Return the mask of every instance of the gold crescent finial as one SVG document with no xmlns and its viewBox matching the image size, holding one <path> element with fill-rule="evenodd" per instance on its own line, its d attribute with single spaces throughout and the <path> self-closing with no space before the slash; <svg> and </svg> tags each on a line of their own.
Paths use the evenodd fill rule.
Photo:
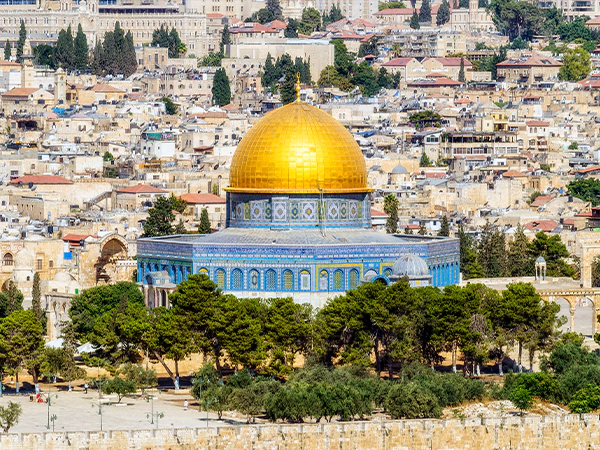
<svg viewBox="0 0 600 450">
<path fill-rule="evenodd" d="M 296 83 L 295 87 L 296 91 L 296 101 L 300 101 L 300 89 L 301 91 L 300 82 L 300 74 L 298 71 L 296 74 Z"/>
</svg>

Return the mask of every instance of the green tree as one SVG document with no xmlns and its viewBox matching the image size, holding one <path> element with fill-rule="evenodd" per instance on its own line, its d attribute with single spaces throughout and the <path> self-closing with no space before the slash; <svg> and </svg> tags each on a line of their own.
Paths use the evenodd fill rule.
<svg viewBox="0 0 600 450">
<path fill-rule="evenodd" d="M 581 47 L 579 47 L 572 49 L 568 48 L 563 53 L 563 64 L 560 68 L 559 73 L 559 79 L 567 81 L 579 81 L 588 76 L 592 69 L 591 62 L 590 53 Z"/>
<path fill-rule="evenodd" d="M 279 0 L 267 0 L 266 3 L 266 8 L 272 15 L 274 20 L 278 20 L 282 21 L 284 19 L 283 16 L 282 11 Z"/>
<path fill-rule="evenodd" d="M 299 21 L 289 17 L 288 21 L 287 26 L 284 31 L 284 37 L 289 38 L 298 38 L 298 27 L 300 23 Z"/>
<path fill-rule="evenodd" d="M 285 78 L 280 88 L 280 92 L 281 100 L 284 105 L 294 102 L 296 99 L 296 88 L 295 88 L 297 80 L 293 67 L 289 66 L 285 73 Z"/>
<path fill-rule="evenodd" d="M 429 418 L 439 418 L 442 413 L 442 409 L 436 397 L 431 392 L 417 384 L 412 383 L 399 383 L 392 386 L 389 391 L 386 401 L 386 408 L 394 419 L 404 418 L 406 419 Z"/>
<path fill-rule="evenodd" d="M 4 46 L 4 58 L 6 61 L 10 61 L 12 54 L 11 56 L 12 48 L 11 50 L 11 45 L 8 39 L 7 39 Z"/>
<path fill-rule="evenodd" d="M 107 395 L 116 394 L 118 398 L 117 404 L 121 402 L 122 398 L 128 394 L 135 393 L 137 389 L 134 381 L 129 381 L 122 378 L 116 375 L 115 377 L 107 381 L 103 385 L 103 392 L 107 394 Z"/>
<path fill-rule="evenodd" d="M 510 275 L 515 277 L 530 276 L 533 271 L 533 260 L 531 257 L 529 249 L 529 240 L 525 234 L 523 227 L 519 224 L 515 232 L 513 239 L 509 244 L 508 253 L 508 261 L 511 263 L 508 267 Z"/>
<path fill-rule="evenodd" d="M 450 18 L 450 8 L 449 4 L 447 0 L 443 0 L 438 10 L 438 12 L 436 18 L 436 24 L 437 26 L 441 26 L 449 22 Z"/>
<path fill-rule="evenodd" d="M 221 55 L 225 55 L 229 45 L 231 44 L 231 33 L 230 33 L 228 25 L 226 24 L 223 29 L 222 34 L 221 32 L 220 50 Z"/>
<path fill-rule="evenodd" d="M 74 40 L 74 65 L 77 69 L 82 70 L 88 69 L 89 61 L 89 53 L 86 35 L 83 31 L 81 24 L 78 24 L 77 34 Z"/>
<path fill-rule="evenodd" d="M 593 178 L 582 178 L 571 181 L 567 186 L 568 194 L 592 204 L 592 206 L 596 206 L 600 204 L 600 180 Z"/>
<path fill-rule="evenodd" d="M 129 362 L 120 366 L 116 374 L 125 376 L 125 381 L 129 381 L 134 383 L 136 389 L 142 389 L 154 386 L 158 383 L 158 378 L 154 369 L 146 369 L 140 364 L 134 364 Z"/>
<path fill-rule="evenodd" d="M 361 90 L 363 96 L 367 97 L 371 97 L 379 90 L 379 86 L 376 79 L 375 73 L 373 69 L 367 62 L 364 61 L 355 68 L 351 81 L 355 86 L 360 86 Z"/>
<path fill-rule="evenodd" d="M 568 405 L 569 408 L 572 413 L 582 414 L 586 414 L 600 409 L 600 386 L 593 386 L 579 390 L 574 396 L 572 400 Z"/>
<path fill-rule="evenodd" d="M 445 215 L 443 216 L 442 216 L 440 229 L 438 233 L 438 236 L 442 236 L 447 237 L 450 235 L 450 225 L 448 219 L 446 215 Z"/>
<path fill-rule="evenodd" d="M 422 0 L 421 7 L 419 13 L 419 22 L 425 22 L 429 23 L 432 21 L 431 12 L 431 5 L 429 0 Z"/>
<path fill-rule="evenodd" d="M 419 18 L 419 14 L 417 14 L 416 9 L 413 13 L 413 14 L 411 17 L 410 24 L 410 28 L 417 30 L 420 29 Z"/>
<path fill-rule="evenodd" d="M 533 240 L 529 244 L 529 253 L 533 259 L 541 256 L 546 260 L 548 276 L 555 277 L 565 276 L 572 277 L 575 273 L 574 269 L 566 263 L 564 259 L 570 256 L 569 252 L 558 234 L 554 234 L 549 237 L 545 232 L 538 232 Z"/>
<path fill-rule="evenodd" d="M 75 334 L 85 339 L 89 333 L 91 333 L 99 319 L 120 305 L 123 298 L 127 299 L 128 303 L 134 303 L 140 305 L 145 305 L 145 300 L 137 284 L 132 282 L 119 282 L 113 285 L 103 285 L 90 288 L 73 297 L 69 311 L 69 316 L 73 325 Z"/>
<path fill-rule="evenodd" d="M 206 208 L 204 208 L 201 213 L 199 226 L 198 231 L 199 234 L 208 234 L 212 233 L 212 228 L 209 217 L 208 212 Z"/>
<path fill-rule="evenodd" d="M 426 127 L 440 127 L 441 125 L 442 118 L 440 114 L 434 111 L 430 110 L 425 110 L 414 113 L 409 116 L 408 121 L 415 126 L 416 129 L 420 130 Z"/>
<path fill-rule="evenodd" d="M 321 26 L 321 14 L 317 9 L 310 7 L 303 9 L 301 21 L 298 27 L 298 32 L 304 34 L 311 34 L 315 31 L 319 30 Z"/>
<path fill-rule="evenodd" d="M 458 235 L 460 242 L 460 265 L 465 279 L 474 278 L 484 278 L 484 274 L 483 269 L 477 260 L 477 248 L 475 243 L 473 237 L 466 233 L 462 224 L 459 224 L 458 231 Z"/>
<path fill-rule="evenodd" d="M 377 36 L 373 36 L 365 43 L 361 43 L 359 47 L 358 53 L 357 57 L 362 57 L 370 55 L 378 56 L 379 52 L 378 47 L 378 40 Z"/>
<path fill-rule="evenodd" d="M 35 272 L 33 280 L 32 293 L 32 305 L 31 309 L 34 313 L 36 317 L 43 326 L 45 322 L 44 313 L 41 306 L 41 297 L 40 276 L 38 272 Z"/>
<path fill-rule="evenodd" d="M 400 1 L 392 1 L 388 2 L 379 2 L 378 6 L 378 10 L 381 11 L 387 9 L 402 9 L 406 7 L 404 3 Z"/>
<path fill-rule="evenodd" d="M 386 232 L 390 234 L 395 234 L 398 230 L 398 212 L 399 204 L 397 196 L 394 194 L 388 194 L 384 199 L 384 212 L 389 216 L 386 220 Z"/>
<path fill-rule="evenodd" d="M 55 49 L 54 56 L 57 66 L 61 67 L 67 71 L 72 70 L 75 66 L 75 51 L 71 27 L 69 26 L 66 31 L 65 29 L 60 30 Z"/>
<path fill-rule="evenodd" d="M 164 103 L 165 107 L 165 113 L 168 115 L 176 115 L 178 112 L 178 106 L 172 101 L 170 97 L 166 96 L 163 96 L 162 101 Z"/>
<path fill-rule="evenodd" d="M 172 223 L 175 218 L 172 209 L 172 205 L 168 198 L 160 196 L 162 197 L 157 197 L 152 208 L 148 212 L 148 217 L 144 226 L 144 237 L 164 236 L 173 234 L 174 230 Z"/>
<path fill-rule="evenodd" d="M 4 311 L 3 317 L 10 315 L 13 311 L 23 310 L 22 303 L 24 298 L 23 295 L 16 285 L 12 280 L 9 280 L 7 290 L 8 291 L 0 292 L 0 311 Z"/>
<path fill-rule="evenodd" d="M 425 152 L 423 152 L 420 159 L 419 166 L 422 167 L 428 167 L 433 165 L 433 163 Z"/>
<path fill-rule="evenodd" d="M 180 53 L 179 52 L 180 44 L 182 43 L 177 30 L 173 27 L 170 31 L 168 37 L 168 54 L 169 58 L 178 58 Z"/>
<path fill-rule="evenodd" d="M 351 72 L 353 64 L 353 56 L 349 53 L 345 44 L 342 39 L 335 39 L 331 41 L 334 46 L 334 67 L 338 74 L 342 76 L 349 76 Z"/>
<path fill-rule="evenodd" d="M 54 59 L 54 47 L 46 44 L 40 44 L 33 49 L 33 53 L 35 57 L 35 64 L 43 66 L 47 66 L 55 70 L 56 66 Z"/>
<path fill-rule="evenodd" d="M 20 22 L 19 36 L 16 49 L 16 58 L 18 62 L 22 62 L 22 59 L 25 45 L 27 37 L 27 33 L 24 20 L 21 19 Z"/>
<path fill-rule="evenodd" d="M 520 414 L 523 415 L 524 411 L 531 409 L 533 405 L 533 398 L 530 392 L 526 388 L 519 386 L 512 390 L 509 399 L 520 411 Z"/>
<path fill-rule="evenodd" d="M 505 234 L 488 222 L 487 222 L 482 231 L 478 247 L 477 260 L 483 270 L 486 277 L 501 277 L 506 275 L 508 268 L 508 263 L 506 251 L 506 247 Z"/>
<path fill-rule="evenodd" d="M 19 371 L 25 367 L 35 369 L 32 365 L 41 357 L 44 343 L 44 334 L 42 325 L 37 319 L 32 311 L 17 310 L 5 318 L 0 321 L 0 366 L 16 377 L 16 389 L 19 393 L 18 377 Z M 37 379 L 38 375 L 37 371 L 33 370 L 34 383 L 37 383 Z"/>
<path fill-rule="evenodd" d="M 20 404 L 10 401 L 9 401 L 7 406 L 0 406 L 0 426 L 4 433 L 9 433 L 8 432 L 13 426 L 17 424 L 22 413 L 22 408 Z"/>
<path fill-rule="evenodd" d="M 114 156 L 108 151 L 106 151 L 103 156 L 103 161 L 112 161 L 114 160 Z"/>
<path fill-rule="evenodd" d="M 153 308 L 150 318 L 151 331 L 146 337 L 146 345 L 149 350 L 163 366 L 166 371 L 171 378 L 177 390 L 179 387 L 179 362 L 188 356 L 193 351 L 192 336 L 186 327 L 182 317 L 176 314 L 173 310 L 163 307 Z M 170 359 L 174 361 L 175 368 L 174 373 L 164 359 Z"/>
<path fill-rule="evenodd" d="M 460 66 L 459 71 L 458 77 L 458 81 L 464 83 L 466 82 L 465 71 L 465 65 L 464 58 L 461 58 Z"/>
<path fill-rule="evenodd" d="M 223 106 L 228 105 L 231 101 L 231 93 L 229 80 L 226 73 L 224 68 L 219 68 L 215 73 L 213 81 L 213 85 L 211 90 L 213 98 L 213 103 L 219 106 Z"/>
<path fill-rule="evenodd" d="M 102 75 L 104 70 L 103 65 L 104 54 L 103 56 L 103 43 L 99 38 L 94 48 L 90 66 L 92 73 L 96 75 Z"/>
</svg>

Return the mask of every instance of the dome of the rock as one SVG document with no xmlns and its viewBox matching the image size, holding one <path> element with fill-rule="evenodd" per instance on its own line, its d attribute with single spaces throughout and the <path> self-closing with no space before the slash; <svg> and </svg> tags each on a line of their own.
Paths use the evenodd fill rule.
<svg viewBox="0 0 600 450">
<path fill-rule="evenodd" d="M 362 153 L 355 139 L 345 127 L 328 113 L 302 102 L 296 101 L 269 113 L 255 124 L 245 135 L 239 144 L 233 157 L 230 172 L 230 186 L 226 191 L 241 193 L 295 194 L 348 193 L 368 192 L 366 166 Z"/>
</svg>

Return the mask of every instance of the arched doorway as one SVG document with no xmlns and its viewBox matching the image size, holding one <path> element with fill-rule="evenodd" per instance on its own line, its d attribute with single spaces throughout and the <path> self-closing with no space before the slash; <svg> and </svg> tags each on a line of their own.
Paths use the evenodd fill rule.
<svg viewBox="0 0 600 450">
<path fill-rule="evenodd" d="M 113 235 L 108 238 L 101 246 L 100 254 L 95 265 L 96 271 L 96 283 L 104 283 L 108 284 L 117 281 L 116 264 L 118 260 L 124 260 L 128 258 L 127 243 L 121 236 Z"/>
</svg>

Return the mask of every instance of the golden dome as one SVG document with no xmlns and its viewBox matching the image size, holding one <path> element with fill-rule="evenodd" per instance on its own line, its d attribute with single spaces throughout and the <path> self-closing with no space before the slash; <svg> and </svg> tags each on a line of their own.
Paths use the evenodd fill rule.
<svg viewBox="0 0 600 450">
<path fill-rule="evenodd" d="M 363 155 L 356 141 L 344 126 L 327 113 L 300 101 L 296 101 L 273 111 L 257 122 L 246 134 L 238 145 L 231 163 L 229 192 L 258 193 L 285 193 L 289 194 L 318 193 L 339 193 L 368 192 L 366 166 Z"/>
</svg>

